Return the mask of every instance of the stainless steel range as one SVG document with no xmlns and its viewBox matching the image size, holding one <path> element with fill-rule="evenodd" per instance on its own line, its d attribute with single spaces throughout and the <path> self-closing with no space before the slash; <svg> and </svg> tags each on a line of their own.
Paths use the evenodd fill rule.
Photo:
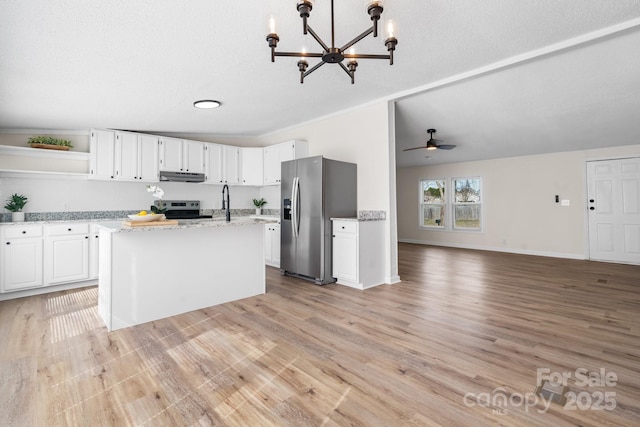
<svg viewBox="0 0 640 427">
<path fill-rule="evenodd" d="M 166 209 L 165 215 L 167 219 L 189 219 L 208 218 L 212 218 L 212 215 L 200 215 L 200 201 L 194 200 L 156 200 L 153 205 L 160 209 Z"/>
</svg>

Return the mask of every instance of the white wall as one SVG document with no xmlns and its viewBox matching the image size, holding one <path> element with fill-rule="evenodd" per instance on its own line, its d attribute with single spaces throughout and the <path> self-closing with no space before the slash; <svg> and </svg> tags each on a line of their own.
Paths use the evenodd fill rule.
<svg viewBox="0 0 640 427">
<path fill-rule="evenodd" d="M 356 163 L 358 168 L 358 210 L 389 210 L 389 131 L 386 102 L 293 127 L 267 135 L 261 138 L 265 146 L 289 140 L 299 139 L 309 141 L 309 156 L 321 155 L 336 160 Z"/>
<path fill-rule="evenodd" d="M 10 194 L 17 193 L 26 195 L 29 199 L 24 211 L 29 212 L 107 211 L 116 210 L 137 210 L 148 209 L 155 199 L 147 192 L 145 183 L 129 182 L 95 181 L 83 179 L 66 179 L 47 177 L 32 178 L 27 175 L 19 178 L 7 177 L 0 178 L 0 200 L 4 201 Z M 165 192 L 163 199 L 189 199 L 200 200 L 202 209 L 220 209 L 222 202 L 222 187 L 218 185 L 167 182 L 159 184 Z M 230 186 L 231 209 L 245 209 L 254 208 L 252 199 L 261 197 L 259 187 Z M 277 208 L 267 204 L 266 208 Z"/>
<path fill-rule="evenodd" d="M 604 149 L 558 153 L 542 155 L 401 169 L 397 170 L 398 218 L 398 240 L 403 241 L 460 247 L 575 258 L 587 258 L 586 189 L 586 161 L 609 158 L 640 156 L 640 145 Z M 420 179 L 434 178 L 465 177 L 468 176 L 482 176 L 483 218 L 483 230 L 479 232 L 453 232 L 422 230 L 418 228 L 419 209 L 418 188 Z M 565 208 L 555 202 L 554 195 L 570 200 L 571 206 Z"/>
</svg>

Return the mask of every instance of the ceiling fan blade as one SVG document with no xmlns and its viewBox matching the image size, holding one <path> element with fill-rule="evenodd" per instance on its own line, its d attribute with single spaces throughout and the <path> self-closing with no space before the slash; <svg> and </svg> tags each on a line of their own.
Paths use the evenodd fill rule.
<svg viewBox="0 0 640 427">
<path fill-rule="evenodd" d="M 405 151 L 403 152 L 414 150 L 421 149 L 425 149 L 428 147 L 424 146 L 419 146 L 421 147 L 416 147 L 402 150 Z"/>
<path fill-rule="evenodd" d="M 446 144 L 442 144 L 437 146 L 438 149 L 447 150 L 451 150 L 455 148 L 456 146 L 457 145 Z"/>
</svg>

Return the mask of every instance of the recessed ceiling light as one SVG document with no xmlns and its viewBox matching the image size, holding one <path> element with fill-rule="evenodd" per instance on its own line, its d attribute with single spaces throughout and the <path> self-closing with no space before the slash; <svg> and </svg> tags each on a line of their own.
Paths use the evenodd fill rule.
<svg viewBox="0 0 640 427">
<path fill-rule="evenodd" d="M 222 104 L 218 101 L 214 100 L 201 100 L 194 102 L 193 105 L 195 108 L 204 109 L 213 109 L 217 108 Z"/>
</svg>

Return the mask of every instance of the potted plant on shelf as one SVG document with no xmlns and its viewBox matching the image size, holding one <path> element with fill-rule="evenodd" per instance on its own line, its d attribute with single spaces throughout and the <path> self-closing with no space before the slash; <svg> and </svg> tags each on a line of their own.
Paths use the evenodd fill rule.
<svg viewBox="0 0 640 427">
<path fill-rule="evenodd" d="M 63 139 L 46 136 L 36 136 L 28 139 L 28 144 L 30 144 L 32 148 L 36 148 L 51 149 L 68 151 L 71 148 L 73 148 L 71 141 Z"/>
<path fill-rule="evenodd" d="M 267 202 L 264 198 L 259 198 L 261 199 L 253 199 L 253 203 L 256 208 L 256 215 L 261 215 L 262 211 L 262 206 L 263 206 L 268 203 Z"/>
<path fill-rule="evenodd" d="M 28 199 L 26 196 L 15 193 L 7 199 L 7 203 L 4 208 L 11 212 L 12 212 L 12 222 L 24 222 L 24 213 L 22 210 L 26 204 Z"/>
</svg>

